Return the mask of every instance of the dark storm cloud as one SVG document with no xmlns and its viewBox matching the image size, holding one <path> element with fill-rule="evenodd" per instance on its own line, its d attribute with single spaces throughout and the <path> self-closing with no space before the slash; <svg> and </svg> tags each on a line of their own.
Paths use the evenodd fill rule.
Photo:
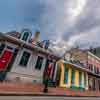
<svg viewBox="0 0 100 100">
<path fill-rule="evenodd" d="M 79 18 L 76 23 L 74 28 L 78 31 L 76 32 L 80 32 L 78 33 L 83 32 L 87 32 L 92 29 L 96 27 L 100 26 L 100 18 L 98 18 L 100 15 L 99 14 L 100 8 L 99 3 L 100 5 L 100 1 L 98 0 L 96 0 L 94 3 L 93 0 L 89 0 L 86 5 L 86 6 L 83 11 L 80 15 Z"/>
<path fill-rule="evenodd" d="M 76 20 L 75 24 L 67 30 L 66 31 L 64 35 L 63 34 L 63 38 L 66 42 L 67 41 L 72 37 L 76 35 L 82 34 L 86 34 L 87 36 L 86 38 L 88 39 L 84 41 L 81 41 L 81 38 L 80 40 L 80 44 L 81 42 L 83 43 L 78 45 L 80 45 L 84 47 L 88 45 L 88 48 L 92 43 L 91 39 L 92 40 L 93 39 L 91 35 L 92 35 L 91 32 L 93 31 L 96 37 L 98 32 L 99 34 L 100 32 L 100 29 L 99 31 L 100 25 L 100 15 L 99 11 L 100 13 L 100 8 L 99 3 L 100 5 L 100 0 L 95 0 L 95 3 L 94 0 L 87 0 L 88 2 L 86 4 L 84 9 L 83 10 L 79 15 Z M 96 42 L 97 45 L 99 41 L 97 38 L 96 40 L 94 44 L 94 46 Z M 90 41 L 91 41 L 91 43 L 87 42 Z M 92 38 L 88 38 L 88 36 L 90 37 Z M 99 29 L 98 30 L 98 31 L 95 30 Z M 87 35 L 88 33 L 90 35 Z M 100 33 L 99 35 L 100 38 Z M 94 39 L 95 41 L 95 36 Z"/>
</svg>

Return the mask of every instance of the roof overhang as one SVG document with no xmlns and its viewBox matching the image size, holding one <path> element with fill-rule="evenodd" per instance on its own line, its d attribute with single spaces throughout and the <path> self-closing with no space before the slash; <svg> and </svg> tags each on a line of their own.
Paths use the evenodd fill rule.
<svg viewBox="0 0 100 100">
<path fill-rule="evenodd" d="M 71 62 L 61 60 L 65 63 L 68 64 L 77 69 L 81 70 L 85 72 L 88 72 L 89 74 L 94 76 L 100 78 L 100 74 L 97 74 L 91 71 L 90 70 L 80 66 L 76 64 L 71 63 Z"/>
<path fill-rule="evenodd" d="M 54 55 L 56 54 L 51 53 L 47 50 L 46 50 L 43 48 L 41 48 L 37 46 L 30 43 L 24 42 L 24 41 L 13 37 L 3 33 L 0 33 L 0 41 L 5 41 L 10 42 L 17 45 L 22 46 L 31 50 L 42 53 L 48 56 L 54 58 L 52 59 L 59 60 L 60 58 L 61 57 Z"/>
</svg>

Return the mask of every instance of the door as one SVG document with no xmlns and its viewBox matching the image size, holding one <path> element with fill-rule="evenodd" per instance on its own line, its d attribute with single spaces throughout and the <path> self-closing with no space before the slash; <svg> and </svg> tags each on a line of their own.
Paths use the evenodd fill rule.
<svg viewBox="0 0 100 100">
<path fill-rule="evenodd" d="M 4 71 L 5 70 L 7 65 L 9 62 L 11 58 L 13 53 L 8 49 L 5 49 L 2 54 L 0 58 L 0 71 Z"/>
</svg>

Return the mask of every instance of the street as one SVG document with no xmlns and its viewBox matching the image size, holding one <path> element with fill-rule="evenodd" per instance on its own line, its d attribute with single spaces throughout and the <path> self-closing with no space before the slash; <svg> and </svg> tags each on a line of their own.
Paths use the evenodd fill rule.
<svg viewBox="0 0 100 100">
<path fill-rule="evenodd" d="M 0 100 L 100 100 L 100 97 L 57 97 L 53 96 L 55 97 L 51 96 L 52 97 L 48 96 L 0 96 Z"/>
</svg>

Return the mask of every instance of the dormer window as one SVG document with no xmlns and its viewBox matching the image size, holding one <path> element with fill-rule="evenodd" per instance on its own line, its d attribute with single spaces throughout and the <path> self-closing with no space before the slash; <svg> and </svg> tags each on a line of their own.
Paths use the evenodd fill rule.
<svg viewBox="0 0 100 100">
<path fill-rule="evenodd" d="M 29 41 L 29 40 L 31 37 L 31 33 L 28 29 L 24 29 L 21 34 L 21 40 L 25 41 Z"/>
<path fill-rule="evenodd" d="M 24 32 L 23 35 L 22 40 L 27 41 L 28 37 L 29 37 L 29 33 L 28 32 Z"/>
</svg>

